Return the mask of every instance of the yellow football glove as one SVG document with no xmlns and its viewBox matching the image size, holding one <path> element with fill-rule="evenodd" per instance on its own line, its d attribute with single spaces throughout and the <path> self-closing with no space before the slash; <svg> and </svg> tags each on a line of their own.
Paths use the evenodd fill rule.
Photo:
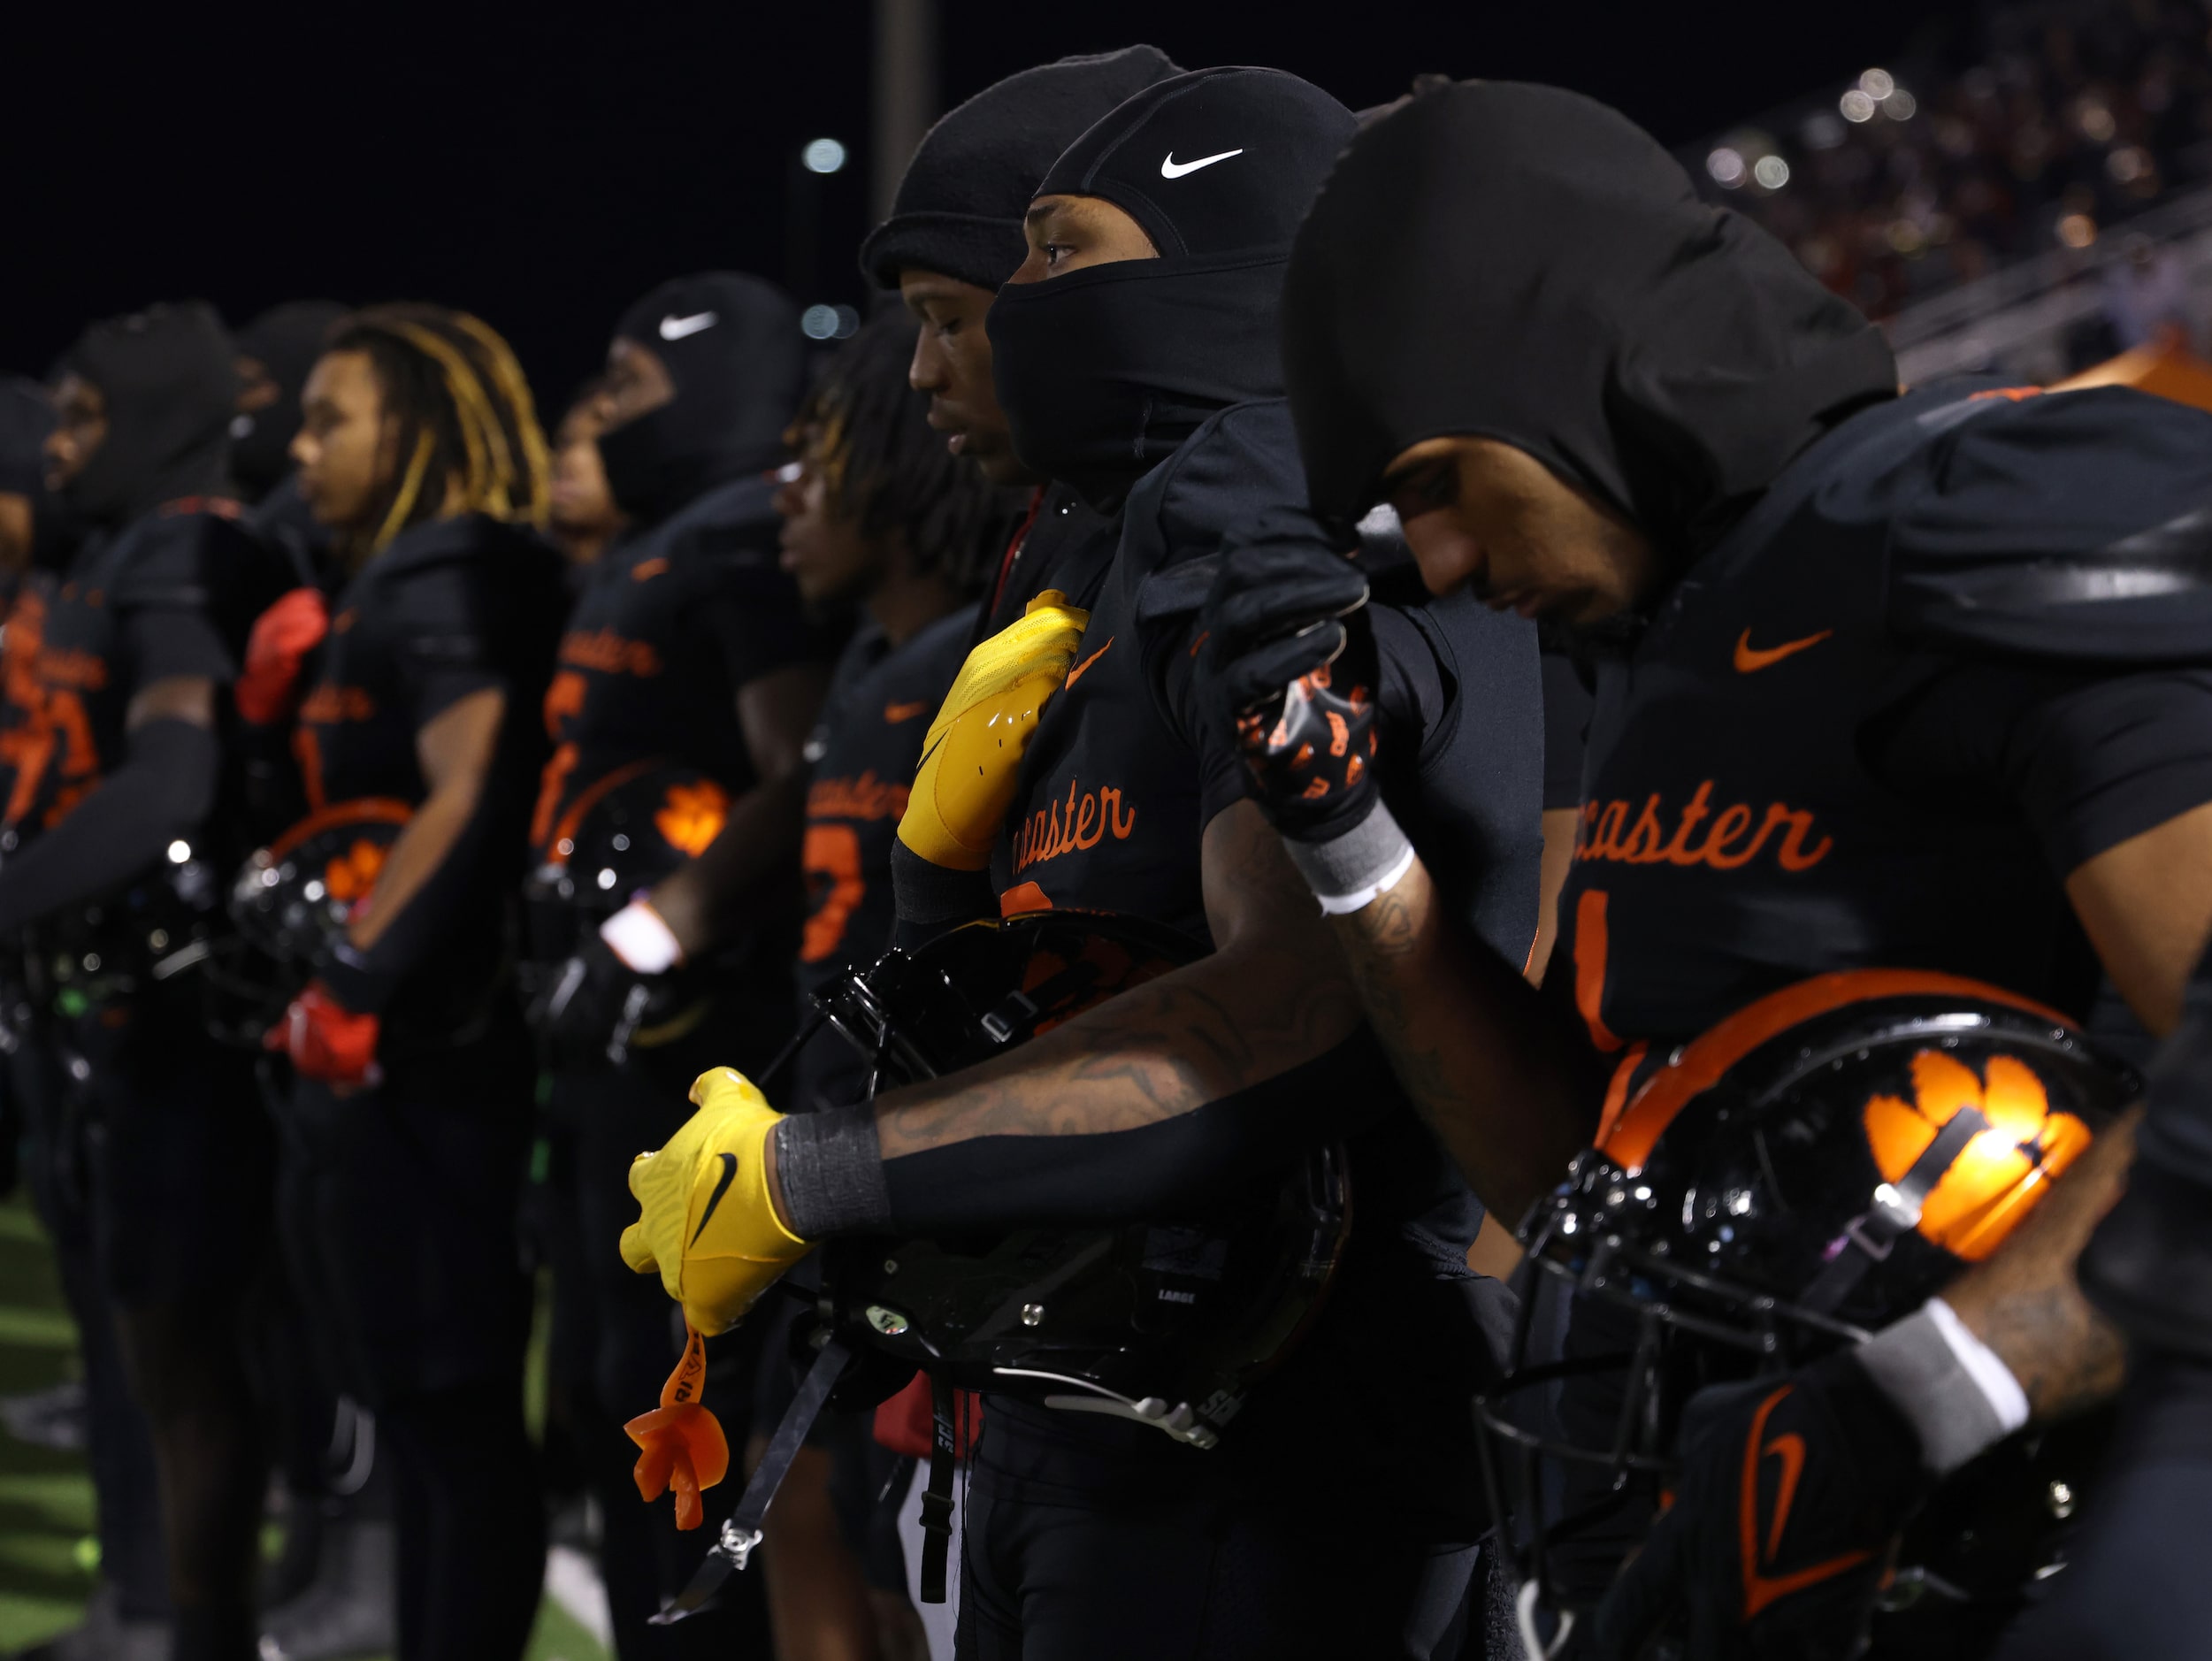
<svg viewBox="0 0 2212 1661">
<path fill-rule="evenodd" d="M 658 1272 L 670 1296 L 681 1304 L 690 1326 L 704 1335 L 716 1336 L 736 1321 L 784 1271 L 812 1249 L 812 1244 L 792 1235 L 777 1218 L 767 1184 L 766 1142 L 782 1119 L 750 1080 L 724 1067 L 700 1075 L 689 1095 L 699 1109 L 661 1151 L 639 1154 L 630 1170 L 629 1187 L 641 1206 L 641 1218 L 624 1230 L 619 1244 L 625 1262 L 638 1274 Z"/>
<path fill-rule="evenodd" d="M 1069 606 L 1061 592 L 1047 589 L 1029 601 L 1023 616 L 971 651 L 925 737 L 924 752 L 898 833 L 899 839 L 924 860 L 948 869 L 979 870 L 987 866 L 993 843 L 1012 801 L 1019 763 L 1037 723 L 1042 708 L 1066 678 L 1089 620 L 1088 611 Z"/>
</svg>

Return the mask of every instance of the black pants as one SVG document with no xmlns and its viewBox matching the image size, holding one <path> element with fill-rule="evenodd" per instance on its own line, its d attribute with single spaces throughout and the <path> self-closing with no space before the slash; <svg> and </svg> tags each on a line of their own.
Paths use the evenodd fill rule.
<svg viewBox="0 0 2212 1661">
<path fill-rule="evenodd" d="M 206 1036 L 197 990 L 188 983 L 94 1005 L 50 1030 L 82 1125 L 96 1251 L 130 1389 L 152 1435 L 168 1594 L 179 1661 L 250 1661 L 257 1650 L 254 1607 L 266 1452 L 248 1355 L 269 1251 L 274 1143 L 247 1053 L 220 1047 Z"/>
<path fill-rule="evenodd" d="M 88 1405 L 88 1446 L 102 1577 L 115 1591 L 126 1619 L 165 1620 L 169 1608 L 153 1446 L 145 1416 L 130 1394 L 111 1301 L 101 1270 L 94 1206 L 89 1126 L 50 1037 L 34 1031 L 7 1060 L 10 1083 L 22 1115 L 26 1141 L 24 1172 L 32 1204 L 52 1244 L 59 1282 L 77 1331 Z"/>
<path fill-rule="evenodd" d="M 284 1121 L 278 1204 L 287 1259 L 331 1379 L 374 1410 L 394 1479 L 402 1661 L 514 1661 L 525 1648 L 541 1584 L 545 1523 L 523 1416 L 522 1376 L 531 1304 L 517 1230 L 530 1125 L 532 1060 L 517 1017 L 509 1012 L 487 1035 L 464 1046 L 392 1064 L 383 1086 L 341 1098 L 312 1081 L 295 1080 Z"/>
<path fill-rule="evenodd" d="M 980 1474 L 968 1493 L 956 1653 L 965 1661 L 1121 1661 L 1131 1657 L 1234 1661 L 1456 1657 L 1466 1636 L 1469 1585 L 1479 1552 L 1474 1542 L 1387 1543 L 1343 1529 L 1305 1509 L 1252 1505 L 1210 1483 L 1163 1499 L 1111 1504 L 1091 1497 L 1060 1504 L 1006 1496 Z"/>
<path fill-rule="evenodd" d="M 1215 1450 L 1192 1451 L 1137 1425 L 987 1399 L 967 1500 L 958 1646 L 964 1661 L 1098 1661 L 1138 1656 L 1209 1661 L 1396 1661 L 1458 1656 L 1478 1602 L 1468 1596 L 1486 1525 L 1467 1399 L 1489 1361 L 1471 1297 L 1494 1283 L 1442 1281 L 1394 1240 L 1355 1236 L 1328 1305 L 1295 1355 L 1257 1388 Z"/>
</svg>

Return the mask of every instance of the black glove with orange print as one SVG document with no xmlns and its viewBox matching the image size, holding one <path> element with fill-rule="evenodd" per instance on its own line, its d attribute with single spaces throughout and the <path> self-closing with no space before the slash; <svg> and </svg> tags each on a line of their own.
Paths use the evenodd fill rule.
<svg viewBox="0 0 2212 1661">
<path fill-rule="evenodd" d="M 1227 550 L 1201 615 L 1202 649 L 1210 666 L 1215 718 L 1233 736 L 1263 810 L 1282 836 L 1302 842 L 1329 842 L 1365 821 L 1380 798 L 1375 784 L 1377 654 L 1366 612 L 1367 580 L 1351 557 L 1330 551 L 1300 526 L 1290 526 L 1285 535 L 1259 534 Z"/>
<path fill-rule="evenodd" d="M 1855 1359 L 1847 1353 L 1783 1377 L 1708 1388 L 1691 1399 L 1680 1427 L 1681 1469 L 1674 1498 L 1594 1613 L 1588 1642 L 1575 1651 L 1591 1661 L 1635 1661 L 1662 1635 L 1686 1640 L 1682 1652 L 1701 1661 L 1845 1661 L 1865 1652 L 1877 1592 L 1888 1573 L 1902 1528 L 1931 1488 L 1916 1432 Z"/>
</svg>

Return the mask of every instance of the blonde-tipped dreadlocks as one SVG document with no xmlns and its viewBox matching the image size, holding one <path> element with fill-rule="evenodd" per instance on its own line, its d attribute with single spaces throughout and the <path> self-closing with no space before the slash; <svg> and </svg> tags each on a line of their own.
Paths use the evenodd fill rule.
<svg viewBox="0 0 2212 1661">
<path fill-rule="evenodd" d="M 433 305 L 386 304 L 356 313 L 339 327 L 327 349 L 366 352 L 378 379 L 399 463 L 378 491 L 371 512 L 364 517 L 356 558 L 372 557 L 408 527 L 425 521 L 471 511 L 543 526 L 548 513 L 549 455 L 528 386 L 511 349 L 499 334 L 473 316 Z"/>
</svg>

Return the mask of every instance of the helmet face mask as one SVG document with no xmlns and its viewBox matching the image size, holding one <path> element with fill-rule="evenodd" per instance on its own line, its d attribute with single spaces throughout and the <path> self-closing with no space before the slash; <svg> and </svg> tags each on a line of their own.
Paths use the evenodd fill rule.
<svg viewBox="0 0 2212 1661">
<path fill-rule="evenodd" d="M 1211 1447 L 1241 1409 L 1246 1390 L 1290 1352 L 1323 1303 L 1349 1233 L 1351 1202 L 1342 1149 L 1323 1146 L 1213 1214 L 1123 1224 L 1022 1227 L 968 1239 L 840 1238 L 823 1251 L 820 1335 L 834 1332 L 871 1360 L 833 1400 L 849 1406 L 893 1392 L 919 1366 L 961 1389 L 1019 1396 L 1068 1412 L 1108 1413 L 1145 1423 L 1192 1447 Z M 1049 910 L 956 928 L 912 952 L 894 949 L 867 970 L 841 978 L 815 998 L 822 1020 L 870 1062 L 871 1092 L 950 1073 L 991 1058 L 1202 954 L 1196 943 L 1157 923 L 1109 914 Z"/>
<path fill-rule="evenodd" d="M 713 843 L 726 822 L 731 797 L 722 784 L 696 768 L 652 757 L 615 769 L 579 793 L 553 830 L 542 859 L 522 885 L 528 951 L 519 976 L 526 1005 L 548 992 L 571 954 L 582 950 L 608 917 Z M 743 961 L 755 945 L 753 938 L 742 935 L 716 949 L 707 964 L 636 980 L 617 1048 L 648 1049 L 676 1042 L 698 1028 L 713 1008 L 711 974 Z"/>
<path fill-rule="evenodd" d="M 1848 1347 L 1910 1312 L 1996 1247 L 2135 1092 L 2132 1079 L 2094 1051 L 2064 1018 L 1997 989 L 1928 973 L 1871 970 L 1820 977 L 1761 999 L 1674 1053 L 1640 1086 L 1524 1225 L 1524 1301 L 1507 1377 L 1478 1404 L 1493 1502 L 1512 1513 L 1530 1578 L 1569 1605 L 1595 1597 L 1669 1481 L 1680 1411 L 1703 1386 L 1785 1372 Z M 2012 1443 L 1985 1459 L 2025 1458 Z"/>
</svg>

